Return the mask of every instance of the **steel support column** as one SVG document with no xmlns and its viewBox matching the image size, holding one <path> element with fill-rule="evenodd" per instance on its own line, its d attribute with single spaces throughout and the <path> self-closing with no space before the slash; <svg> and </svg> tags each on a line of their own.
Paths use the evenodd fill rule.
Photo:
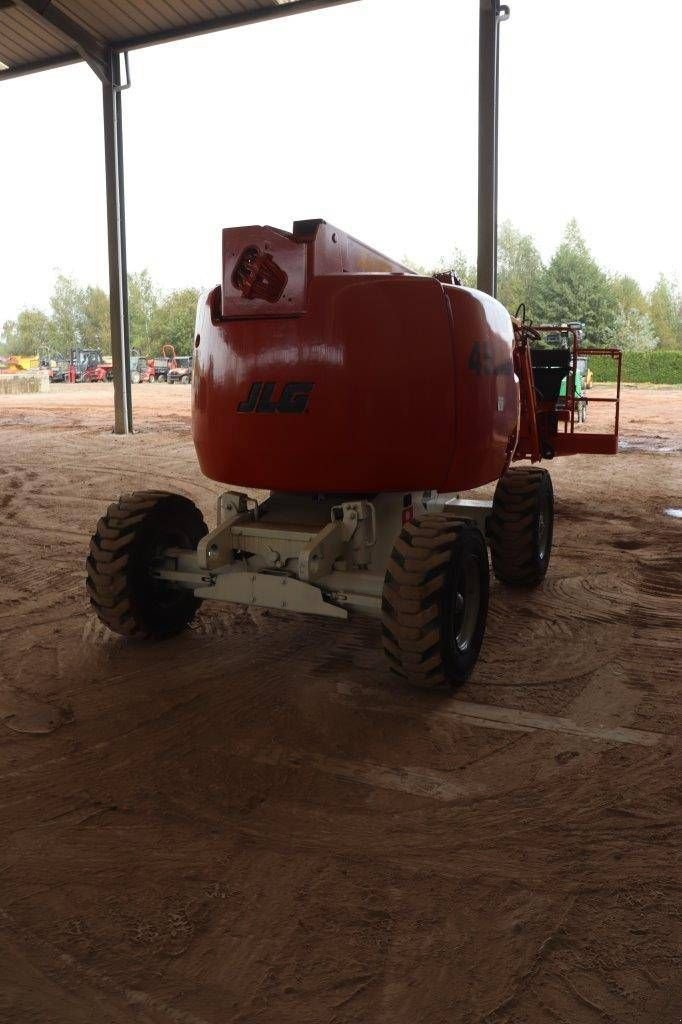
<svg viewBox="0 0 682 1024">
<path fill-rule="evenodd" d="M 118 434 L 132 433 L 133 427 L 129 365 L 130 360 L 124 194 L 120 63 L 119 53 L 111 53 L 109 60 L 110 73 L 103 82 L 103 113 L 107 207 L 110 310 L 114 397 L 114 432 Z"/>
<path fill-rule="evenodd" d="M 480 0 L 479 25 L 479 117 L 478 140 L 478 225 L 477 288 L 494 296 L 496 292 L 497 260 L 497 197 L 498 175 L 498 105 L 499 83 L 499 24 L 509 17 L 509 7 L 496 0 Z"/>
</svg>

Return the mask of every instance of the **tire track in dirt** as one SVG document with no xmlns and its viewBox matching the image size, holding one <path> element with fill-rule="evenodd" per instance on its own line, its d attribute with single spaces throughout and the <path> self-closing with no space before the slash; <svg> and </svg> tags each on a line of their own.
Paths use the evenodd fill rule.
<svg viewBox="0 0 682 1024">
<path fill-rule="evenodd" d="M 5 461 L 3 465 L 3 475 L 0 479 L 0 514 L 5 522 L 10 522 L 15 518 L 17 510 L 26 500 L 25 492 L 27 484 L 37 480 L 39 475 L 36 471 L 22 465 Z"/>
</svg>

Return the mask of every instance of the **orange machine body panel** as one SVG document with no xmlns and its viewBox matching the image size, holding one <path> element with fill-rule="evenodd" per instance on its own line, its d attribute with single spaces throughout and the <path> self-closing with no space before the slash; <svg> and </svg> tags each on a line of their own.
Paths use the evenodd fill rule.
<svg viewBox="0 0 682 1024">
<path fill-rule="evenodd" d="M 301 241 L 283 233 L 280 253 L 273 228 L 253 228 L 224 233 L 224 283 L 200 302 L 197 317 L 193 379 L 193 434 L 200 466 L 207 477 L 232 485 L 283 491 L 364 493 L 424 490 L 454 491 L 472 488 L 497 479 L 510 461 L 518 425 L 519 396 L 512 358 L 513 328 L 505 308 L 487 295 L 402 271 L 362 272 L 332 268 L 319 249 L 323 229 L 331 247 L 332 228 L 322 225 Z M 264 239 L 268 241 L 267 262 L 262 263 L 261 295 L 270 287 L 270 298 L 247 299 L 237 292 L 241 279 L 231 268 L 245 246 L 265 252 Z M 356 248 L 346 266 L 379 265 L 384 258 L 351 239 Z"/>
</svg>

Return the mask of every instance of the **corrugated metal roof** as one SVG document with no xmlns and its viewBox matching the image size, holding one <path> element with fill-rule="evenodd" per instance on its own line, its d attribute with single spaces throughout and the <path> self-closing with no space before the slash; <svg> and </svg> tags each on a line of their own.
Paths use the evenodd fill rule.
<svg viewBox="0 0 682 1024">
<path fill-rule="evenodd" d="M 333 6 L 354 0 L 134 0 L 54 0 L 48 4 L 27 0 L 0 0 L 0 80 L 84 59 L 77 41 L 49 21 L 51 13 L 60 26 L 64 23 L 64 16 L 101 46 L 124 50 L 295 13 Z M 42 15 L 33 10 L 32 6 L 45 9 Z"/>
</svg>

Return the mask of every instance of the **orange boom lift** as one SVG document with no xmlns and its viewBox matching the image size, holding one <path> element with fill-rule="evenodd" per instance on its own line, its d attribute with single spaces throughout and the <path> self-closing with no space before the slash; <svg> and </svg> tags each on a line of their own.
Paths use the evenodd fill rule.
<svg viewBox="0 0 682 1024">
<path fill-rule="evenodd" d="M 162 639 L 187 627 L 203 599 L 210 599 L 343 618 L 355 613 L 381 616 L 384 647 L 390 668 L 418 686 L 452 685 L 469 678 L 483 642 L 488 604 L 490 551 L 493 572 L 505 585 L 532 587 L 542 582 L 550 561 L 553 527 L 553 490 L 549 473 L 537 463 L 570 453 L 614 454 L 617 450 L 621 352 L 581 348 L 577 329 L 552 325 L 532 326 L 511 317 L 499 302 L 482 292 L 458 286 L 449 276 L 423 277 L 321 220 L 295 222 L 292 233 L 261 226 L 224 229 L 222 281 L 199 302 L 194 342 L 192 427 L 199 464 L 207 477 L 232 486 L 218 500 L 217 525 L 209 531 L 197 506 L 182 495 L 153 491 L 122 496 L 99 521 L 88 556 L 88 592 L 98 615 L 112 630 L 132 638 Z M 613 431 L 592 434 L 577 424 L 575 383 L 579 357 L 597 352 L 618 362 L 616 397 L 580 399 L 614 403 Z M 534 349 L 530 343 L 544 334 L 569 331 L 571 345 L 558 349 Z M 493 501 L 478 500 L 467 492 L 496 481 Z M 264 502 L 248 495 L 254 487 L 272 492 Z M 568 380 L 565 398 L 558 399 L 563 380 Z"/>
</svg>

